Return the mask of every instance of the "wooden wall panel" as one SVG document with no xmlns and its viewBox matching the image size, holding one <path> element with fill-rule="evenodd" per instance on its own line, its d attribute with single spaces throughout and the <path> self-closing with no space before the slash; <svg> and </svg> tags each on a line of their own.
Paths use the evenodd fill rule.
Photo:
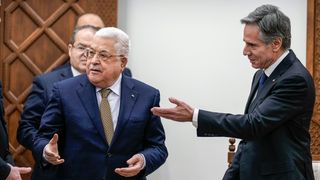
<svg viewBox="0 0 320 180">
<path fill-rule="evenodd" d="M 320 0 L 308 0 L 308 7 L 307 14 L 308 12 L 307 27 L 307 62 L 306 64 L 308 69 L 311 73 L 314 79 L 316 90 L 316 101 L 310 129 L 311 137 L 311 149 L 313 160 L 320 160 L 320 98 L 320 41 Z"/>
</svg>

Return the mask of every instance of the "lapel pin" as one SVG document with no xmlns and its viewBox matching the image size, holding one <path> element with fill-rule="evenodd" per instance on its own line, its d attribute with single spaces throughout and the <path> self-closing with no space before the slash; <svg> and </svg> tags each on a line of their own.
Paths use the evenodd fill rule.
<svg viewBox="0 0 320 180">
<path fill-rule="evenodd" d="M 276 79 L 271 80 L 274 82 L 275 82 Z"/>
<path fill-rule="evenodd" d="M 133 94 L 130 95 L 132 96 L 130 97 L 135 98 L 135 95 Z"/>
</svg>

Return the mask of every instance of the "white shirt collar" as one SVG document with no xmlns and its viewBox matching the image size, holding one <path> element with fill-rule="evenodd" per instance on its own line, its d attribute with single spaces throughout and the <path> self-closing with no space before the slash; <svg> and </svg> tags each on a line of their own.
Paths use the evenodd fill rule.
<svg viewBox="0 0 320 180">
<path fill-rule="evenodd" d="M 271 74 L 275 69 L 282 61 L 289 53 L 289 50 L 285 50 L 285 51 L 274 63 L 264 70 L 265 74 L 269 77 Z"/>
<path fill-rule="evenodd" d="M 71 70 L 74 78 L 75 77 L 77 76 L 80 75 L 82 74 L 71 65 Z"/>
<path fill-rule="evenodd" d="M 119 96 L 120 96 L 121 83 L 122 79 L 122 74 L 120 74 L 120 75 L 116 81 L 112 86 L 108 87 L 108 88 L 112 90 L 112 92 Z M 96 87 L 96 92 L 98 92 L 102 89 L 101 88 Z"/>
</svg>

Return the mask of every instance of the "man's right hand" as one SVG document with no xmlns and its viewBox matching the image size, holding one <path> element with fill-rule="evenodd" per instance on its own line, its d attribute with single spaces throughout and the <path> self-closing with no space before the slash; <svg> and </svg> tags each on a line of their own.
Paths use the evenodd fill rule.
<svg viewBox="0 0 320 180">
<path fill-rule="evenodd" d="M 31 167 L 21 167 L 13 166 L 9 164 L 7 165 L 9 165 L 11 169 L 10 168 L 10 172 L 7 178 L 5 179 L 8 180 L 21 180 L 22 178 L 21 179 L 21 174 L 26 174 L 31 172 Z"/>
<path fill-rule="evenodd" d="M 58 150 L 58 143 L 57 145 L 58 139 L 58 134 L 54 134 L 53 138 L 50 141 L 45 147 L 44 149 L 43 156 L 45 160 L 54 165 L 56 165 L 64 163 L 64 159 L 60 159 L 60 156 Z"/>
</svg>

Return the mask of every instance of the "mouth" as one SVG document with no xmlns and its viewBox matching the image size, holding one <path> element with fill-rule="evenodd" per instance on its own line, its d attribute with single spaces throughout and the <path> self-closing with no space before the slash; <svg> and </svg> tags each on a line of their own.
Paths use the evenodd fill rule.
<svg viewBox="0 0 320 180">
<path fill-rule="evenodd" d="M 90 72 L 96 74 L 97 73 L 101 73 L 102 71 L 98 68 L 89 68 Z"/>
</svg>

